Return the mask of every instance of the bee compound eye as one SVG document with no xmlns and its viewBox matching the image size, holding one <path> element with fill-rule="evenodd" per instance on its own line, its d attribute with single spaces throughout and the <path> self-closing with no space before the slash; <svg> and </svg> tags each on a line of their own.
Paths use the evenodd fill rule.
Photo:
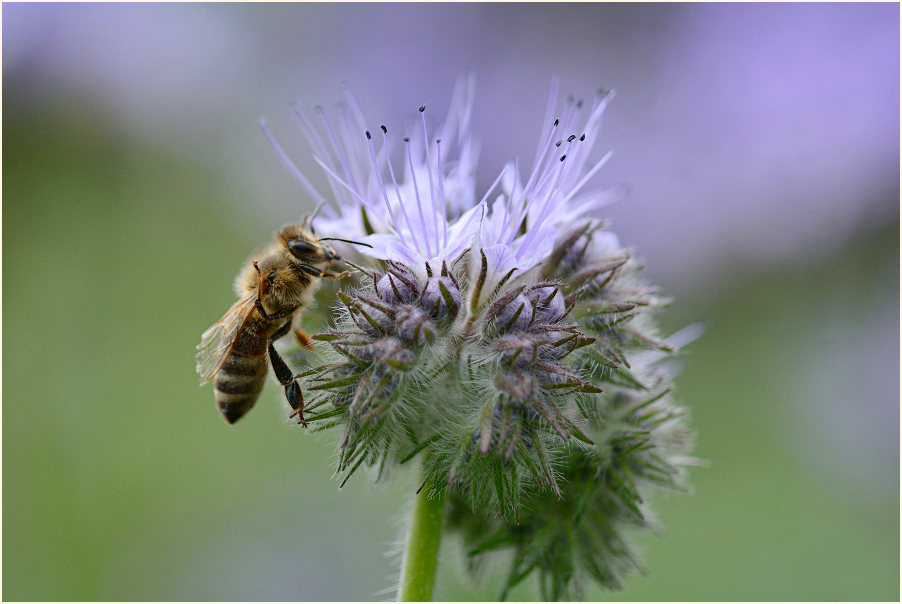
<svg viewBox="0 0 902 604">
<path fill-rule="evenodd" d="M 276 278 L 277 274 L 276 271 L 272 271 L 267 275 L 266 279 L 269 284 L 273 283 Z"/>
<path fill-rule="evenodd" d="M 300 239 L 291 239 L 287 241 L 290 252 L 297 258 L 305 257 L 316 256 L 318 252 L 317 248 L 309 243 Z"/>
</svg>

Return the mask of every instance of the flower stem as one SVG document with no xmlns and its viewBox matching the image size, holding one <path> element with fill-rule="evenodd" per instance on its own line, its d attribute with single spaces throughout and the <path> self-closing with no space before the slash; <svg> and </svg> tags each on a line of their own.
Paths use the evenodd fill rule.
<svg viewBox="0 0 902 604">
<path fill-rule="evenodd" d="M 416 495 L 402 565 L 399 588 L 399 601 L 405 602 L 414 601 L 431 601 L 439 550 L 444 512 L 444 493 L 440 493 L 430 498 L 424 490 Z"/>
</svg>

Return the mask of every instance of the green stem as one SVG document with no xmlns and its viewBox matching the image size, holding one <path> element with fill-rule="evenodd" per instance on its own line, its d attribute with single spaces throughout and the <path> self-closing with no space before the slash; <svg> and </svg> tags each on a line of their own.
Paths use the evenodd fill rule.
<svg viewBox="0 0 902 604">
<path fill-rule="evenodd" d="M 439 550 L 444 512 L 444 493 L 429 498 L 425 490 L 415 496 L 412 518 L 403 559 L 399 587 L 399 601 L 405 602 L 414 601 L 431 601 Z"/>
</svg>

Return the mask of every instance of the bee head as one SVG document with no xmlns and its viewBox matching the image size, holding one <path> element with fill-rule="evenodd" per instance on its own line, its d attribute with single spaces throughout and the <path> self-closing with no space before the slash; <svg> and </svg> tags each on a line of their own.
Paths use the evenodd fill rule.
<svg viewBox="0 0 902 604">
<path fill-rule="evenodd" d="M 293 257 L 303 263 L 310 264 L 318 264 L 329 263 L 340 259 L 339 255 L 329 246 L 321 242 L 310 232 L 300 225 L 288 225 L 281 230 L 279 237 Z"/>
</svg>

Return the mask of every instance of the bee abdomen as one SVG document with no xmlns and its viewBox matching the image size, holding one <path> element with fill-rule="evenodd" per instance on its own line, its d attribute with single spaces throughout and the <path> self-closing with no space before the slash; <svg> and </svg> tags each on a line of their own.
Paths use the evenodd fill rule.
<svg viewBox="0 0 902 604">
<path fill-rule="evenodd" d="M 242 354 L 233 350 L 216 376 L 214 381 L 216 402 L 219 409 L 225 418 L 230 424 L 235 422 L 253 407 L 264 385 L 267 368 L 263 351 L 258 354 Z"/>
</svg>

